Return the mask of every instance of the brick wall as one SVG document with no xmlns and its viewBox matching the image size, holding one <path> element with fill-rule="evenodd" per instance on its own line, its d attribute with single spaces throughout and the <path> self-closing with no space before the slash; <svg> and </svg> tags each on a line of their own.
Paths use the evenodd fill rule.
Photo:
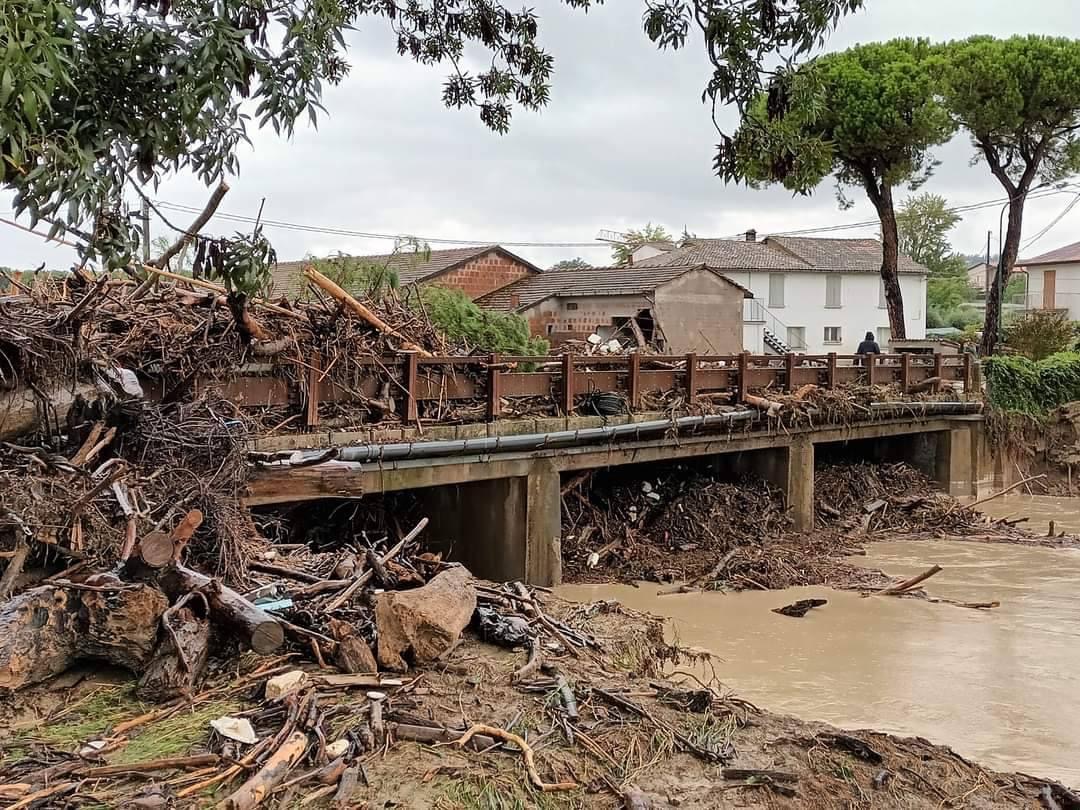
<svg viewBox="0 0 1080 810">
<path fill-rule="evenodd" d="M 462 290 L 472 300 L 501 288 L 530 274 L 529 268 L 517 261 L 492 250 L 470 261 L 461 267 L 433 278 L 430 283 L 434 283 L 444 287 Z"/>
</svg>

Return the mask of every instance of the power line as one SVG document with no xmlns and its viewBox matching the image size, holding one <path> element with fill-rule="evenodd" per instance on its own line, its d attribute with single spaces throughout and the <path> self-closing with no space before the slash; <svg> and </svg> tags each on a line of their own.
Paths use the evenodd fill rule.
<svg viewBox="0 0 1080 810">
<path fill-rule="evenodd" d="M 499 244 L 507 247 L 550 248 L 605 249 L 609 246 L 603 242 L 514 241 L 507 241 L 495 239 L 464 239 L 416 236 L 417 240 L 430 244 L 473 246 Z M 359 238 L 395 241 L 400 239 L 405 235 L 362 231 L 332 226 L 322 226 L 267 219 L 262 219 L 261 225 L 284 230 Z M 796 236 L 847 231 L 880 226 L 880 221 L 875 219 L 863 221 L 768 233 L 772 236 Z M 1008 201 L 1008 198 L 998 198 L 944 209 L 951 213 L 964 213 L 996 206 Z M 260 220 L 250 216 L 217 212 L 215 218 L 238 223 L 253 224 Z M 156 204 L 163 208 L 188 213 L 199 213 L 201 209 L 191 206 L 157 200 Z M 1029 194 L 1027 199 L 1037 199 L 1064 193 L 1066 186 Z M 736 239 L 744 235 L 739 233 L 725 238 Z"/>
<path fill-rule="evenodd" d="M 1061 221 L 1064 217 L 1068 215 L 1071 211 L 1080 201 L 1080 191 L 1076 195 L 1054 219 L 1037 234 L 1030 239 L 1023 245 L 1022 250 L 1028 250 L 1035 243 L 1043 237 Z"/>
<path fill-rule="evenodd" d="M 479 246 L 493 244 L 498 244 L 508 247 L 592 248 L 610 248 L 606 243 L 586 242 L 507 241 L 483 239 L 460 239 L 414 236 L 419 241 L 431 244 L 447 244 L 467 246 Z M 395 241 L 403 238 L 404 234 L 392 234 L 368 232 L 329 226 L 317 226 L 267 219 L 263 219 L 260 223 L 264 226 L 287 230 L 370 239 L 389 240 Z M 257 218 L 248 216 L 216 212 L 214 218 L 253 225 Z M 156 200 L 158 207 L 189 213 L 198 213 L 201 209 L 189 206 Z"/>
</svg>

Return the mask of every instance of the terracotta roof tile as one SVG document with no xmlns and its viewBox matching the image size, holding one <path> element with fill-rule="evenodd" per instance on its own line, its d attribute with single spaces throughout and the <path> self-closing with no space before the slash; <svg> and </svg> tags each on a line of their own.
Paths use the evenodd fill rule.
<svg viewBox="0 0 1080 810">
<path fill-rule="evenodd" d="M 572 297 L 596 295 L 638 295 L 651 292 L 660 286 L 692 270 L 704 266 L 700 264 L 644 268 L 640 266 L 572 269 L 546 272 L 527 277 L 479 298 L 476 302 L 487 308 L 500 310 L 525 309 L 551 297 Z M 726 282 L 742 291 L 749 298 L 750 292 L 726 278 L 714 268 L 704 268 L 714 272 Z M 513 296 L 517 296 L 517 307 L 511 307 Z"/>
<path fill-rule="evenodd" d="M 1029 259 L 1019 260 L 1015 263 L 1018 265 L 1033 265 L 1067 263 L 1073 263 L 1080 262 L 1080 242 L 1076 242 L 1036 256 Z"/>
<path fill-rule="evenodd" d="M 497 251 L 510 256 L 538 274 L 540 269 L 497 245 L 484 246 L 433 250 L 426 255 L 410 252 L 349 257 L 367 264 L 384 266 L 396 271 L 402 286 L 423 281 L 492 251 Z M 298 297 L 304 289 L 302 272 L 309 260 L 279 262 L 273 269 L 271 294 L 275 297 L 284 296 L 288 298 Z"/>
<path fill-rule="evenodd" d="M 720 270 L 744 270 L 822 272 L 880 273 L 882 245 L 875 239 L 809 238 L 775 236 L 756 241 L 717 239 L 696 239 L 684 246 L 668 253 L 638 262 L 634 266 L 641 267 L 677 264 L 704 264 Z M 900 255 L 898 270 L 902 273 L 927 273 L 926 269 L 906 256 Z"/>
</svg>

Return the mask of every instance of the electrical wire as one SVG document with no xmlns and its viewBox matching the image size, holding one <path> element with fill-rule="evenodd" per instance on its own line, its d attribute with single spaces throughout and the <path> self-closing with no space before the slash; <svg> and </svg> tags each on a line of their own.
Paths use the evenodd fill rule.
<svg viewBox="0 0 1080 810">
<path fill-rule="evenodd" d="M 595 241 L 590 242 L 526 241 L 507 241 L 495 239 L 460 239 L 433 237 L 414 237 L 419 241 L 431 244 L 474 246 L 497 244 L 507 247 L 530 248 L 573 248 L 588 249 L 609 248 L 608 243 Z M 331 226 L 319 226 L 278 220 L 262 219 L 261 224 L 266 227 L 284 230 L 357 238 L 398 241 L 404 235 L 362 231 Z M 880 226 L 879 219 L 768 233 L 767 236 L 797 236 L 839 232 Z M 1008 198 L 998 198 L 945 209 L 951 213 L 964 213 L 996 206 L 1008 201 Z M 250 216 L 217 212 L 214 218 L 237 223 L 254 224 L 259 220 Z M 155 204 L 163 208 L 188 213 L 200 213 L 200 208 L 155 199 Z M 1065 186 L 1029 194 L 1027 199 L 1037 199 L 1064 193 L 1070 186 Z M 740 233 L 725 238 L 738 239 L 744 235 Z"/>
<path fill-rule="evenodd" d="M 1074 197 L 1056 217 L 1051 222 L 1035 235 L 1025 242 L 1021 249 L 1025 251 L 1042 238 L 1073 210 L 1073 209 L 1080 201 L 1080 191 Z"/>
</svg>

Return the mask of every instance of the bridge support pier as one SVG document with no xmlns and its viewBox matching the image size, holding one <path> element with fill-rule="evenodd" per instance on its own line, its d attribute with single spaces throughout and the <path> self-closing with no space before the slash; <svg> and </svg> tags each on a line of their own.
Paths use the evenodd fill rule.
<svg viewBox="0 0 1080 810">
<path fill-rule="evenodd" d="M 993 486 L 995 472 L 982 421 L 971 421 L 959 424 L 946 431 L 925 435 L 935 437 L 937 442 L 935 476 L 942 488 L 955 497 L 978 496 L 983 486 Z"/>
<path fill-rule="evenodd" d="M 462 563 L 477 576 L 498 581 L 522 580 L 531 584 L 548 586 L 561 584 L 561 499 L 559 474 L 549 462 L 536 462 L 528 475 L 484 480 L 430 488 L 421 495 L 424 509 L 430 520 L 429 536 L 455 560 Z"/>
<path fill-rule="evenodd" d="M 808 531 L 814 528 L 814 447 L 808 436 L 795 436 L 790 445 L 741 453 L 734 458 L 734 466 L 738 472 L 747 473 L 763 479 L 784 492 L 787 506 L 791 515 L 794 528 L 798 531 Z"/>
</svg>

